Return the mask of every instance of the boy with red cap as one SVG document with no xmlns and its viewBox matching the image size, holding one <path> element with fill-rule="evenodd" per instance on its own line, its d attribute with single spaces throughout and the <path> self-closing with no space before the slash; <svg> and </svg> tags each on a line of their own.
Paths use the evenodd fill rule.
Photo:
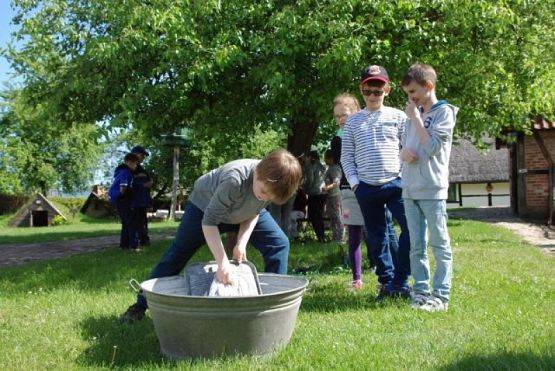
<svg viewBox="0 0 555 371">
<path fill-rule="evenodd" d="M 360 205 L 370 242 L 376 244 L 376 248 L 372 249 L 376 263 L 376 271 L 380 285 L 379 297 L 390 296 L 411 297 L 408 282 L 410 271 L 409 253 L 410 249 L 409 234 L 404 209 L 400 179 L 400 165 L 399 154 L 401 139 L 407 117 L 403 111 L 384 105 L 384 99 L 390 92 L 390 81 L 386 71 L 382 66 L 372 65 L 363 70 L 359 87 L 361 93 L 366 104 L 365 108 L 349 117 L 343 129 L 341 163 L 347 179 Z M 386 231 L 386 205 L 401 228 L 398 251 L 390 251 Z"/>
</svg>

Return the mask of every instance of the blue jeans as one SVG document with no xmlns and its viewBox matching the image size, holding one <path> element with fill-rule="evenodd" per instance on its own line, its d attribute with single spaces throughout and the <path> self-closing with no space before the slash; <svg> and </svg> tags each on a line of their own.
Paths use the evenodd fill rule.
<svg viewBox="0 0 555 371">
<path fill-rule="evenodd" d="M 173 241 L 151 273 L 149 279 L 176 275 L 179 274 L 186 264 L 200 247 L 206 243 L 202 229 L 203 211 L 193 204 L 189 202 L 185 208 L 184 214 Z M 252 233 L 249 241 L 263 256 L 266 272 L 281 274 L 287 274 L 288 255 L 290 246 L 288 239 L 267 210 L 263 209 L 259 215 L 258 221 Z M 218 227 L 221 233 L 231 231 L 237 232 L 240 225 L 220 224 Z M 146 299 L 140 292 L 136 303 L 143 307 L 147 307 Z"/>
<path fill-rule="evenodd" d="M 370 242 L 376 247 L 370 250 L 376 263 L 376 273 L 381 284 L 392 284 L 394 288 L 406 286 L 410 272 L 410 261 L 409 257 L 410 247 L 409 233 L 406 220 L 399 177 L 385 184 L 378 186 L 372 186 L 361 181 L 355 193 L 363 215 Z M 397 247 L 395 244 L 395 239 L 391 238 L 391 249 L 388 234 L 395 231 L 387 231 L 386 205 L 401 229 Z"/>
<path fill-rule="evenodd" d="M 385 210 L 386 224 L 386 236 L 388 240 L 388 247 L 390 254 L 390 258 L 393 263 L 395 267 L 395 263 L 399 246 L 399 241 L 394 226 L 391 213 L 386 206 Z M 379 244 L 375 241 L 371 241 L 365 228 L 363 228 L 363 235 L 365 242 L 367 246 L 367 255 L 371 266 L 376 266 L 376 260 L 374 252 L 377 250 Z"/>
<path fill-rule="evenodd" d="M 436 269 L 433 280 L 433 295 L 439 297 L 445 302 L 449 301 L 452 272 L 452 252 L 447 227 L 446 200 L 416 200 L 404 198 L 406 217 L 410 232 L 411 248 L 410 257 L 411 269 L 414 281 L 413 289 L 415 293 L 430 294 L 429 285 L 430 274 L 429 263 L 426 248 L 426 227 L 428 228 L 430 245 L 436 261 Z"/>
</svg>

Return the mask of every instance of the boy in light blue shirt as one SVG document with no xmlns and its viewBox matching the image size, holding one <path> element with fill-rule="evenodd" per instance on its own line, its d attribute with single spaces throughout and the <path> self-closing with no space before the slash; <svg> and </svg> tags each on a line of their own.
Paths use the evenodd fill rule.
<svg viewBox="0 0 555 371">
<path fill-rule="evenodd" d="M 432 67 L 424 64 L 416 64 L 411 66 L 402 81 L 402 86 L 409 99 L 406 109 L 408 120 L 402 142 L 401 158 L 403 162 L 402 173 L 402 183 L 405 212 L 410 234 L 410 261 L 411 271 L 414 281 L 412 303 L 414 308 L 430 311 L 447 311 L 450 296 L 452 269 L 452 254 L 447 227 L 446 201 L 448 190 L 449 160 L 451 149 L 453 132 L 458 108 L 448 104 L 445 100 L 438 101 L 435 93 L 436 81 L 436 73 Z M 429 283 L 430 273 L 428 257 L 426 251 L 426 225 L 428 229 L 430 245 L 436 261 L 436 269 L 433 280 L 433 289 L 430 293 Z"/>
</svg>

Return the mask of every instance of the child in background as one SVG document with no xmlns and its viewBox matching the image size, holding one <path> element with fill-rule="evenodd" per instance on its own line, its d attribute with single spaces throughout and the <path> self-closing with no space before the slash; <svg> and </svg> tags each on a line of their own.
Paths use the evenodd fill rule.
<svg viewBox="0 0 555 371">
<path fill-rule="evenodd" d="M 325 242 L 324 233 L 325 233 L 324 220 L 324 208 L 326 196 L 322 189 L 324 185 L 324 177 L 326 169 L 324 165 L 320 161 L 320 157 L 317 151 L 314 150 L 309 152 L 308 163 L 304 170 L 304 183 L 303 187 L 308 197 L 308 218 L 313 227 L 319 242 Z"/>
<path fill-rule="evenodd" d="M 324 179 L 325 184 L 323 190 L 327 193 L 326 204 L 326 209 L 330 222 L 332 233 L 332 237 L 335 242 L 341 243 L 343 238 L 343 226 L 340 219 L 341 209 L 340 191 L 339 187 L 342 176 L 342 171 L 339 165 L 335 161 L 331 150 L 327 150 L 324 157 L 325 162 L 328 167 L 325 174 Z"/>
<path fill-rule="evenodd" d="M 109 190 L 109 198 L 111 202 L 115 206 L 121 222 L 122 226 L 120 234 L 120 248 L 126 250 L 131 249 L 135 251 L 139 249 L 138 245 L 139 241 L 137 233 L 136 222 L 133 207 L 133 194 L 132 190 L 133 182 L 133 173 L 136 169 L 139 162 L 138 156 L 133 153 L 127 153 L 124 158 L 124 162 L 115 169 L 113 182 Z"/>
<path fill-rule="evenodd" d="M 402 170 L 402 180 L 403 196 L 411 243 L 410 262 L 414 282 L 412 300 L 412 307 L 426 311 L 447 311 L 450 297 L 452 269 L 452 252 L 447 227 L 446 201 L 448 193 L 449 179 L 449 163 L 454 125 L 458 108 L 449 104 L 444 100 L 438 101 L 435 91 L 437 75 L 430 65 L 416 64 L 411 66 L 402 81 L 402 86 L 409 99 L 406 109 L 406 113 L 409 119 L 403 139 L 403 148 L 400 159 L 404 162 Z M 430 293 L 429 282 L 430 272 L 426 246 L 426 226 L 427 226 L 430 245 L 436 261 L 436 269 L 433 279 L 433 289 Z"/>
<path fill-rule="evenodd" d="M 139 162 L 134 172 L 133 191 L 133 206 L 140 246 L 146 246 L 150 245 L 150 239 L 148 233 L 148 226 L 147 209 L 151 207 L 151 201 L 150 191 L 153 185 L 153 181 L 152 178 L 144 168 L 142 164 L 145 159 L 150 154 L 141 146 L 134 146 L 130 152 L 138 155 Z"/>
</svg>

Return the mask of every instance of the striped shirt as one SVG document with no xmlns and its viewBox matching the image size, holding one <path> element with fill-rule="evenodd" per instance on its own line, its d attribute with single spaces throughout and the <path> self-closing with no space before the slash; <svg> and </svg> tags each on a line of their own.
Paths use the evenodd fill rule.
<svg viewBox="0 0 555 371">
<path fill-rule="evenodd" d="M 355 186 L 361 181 L 371 185 L 382 185 L 400 176 L 400 165 L 399 152 L 401 140 L 407 118 L 404 112 L 394 108 L 383 106 L 380 110 L 372 111 L 364 109 L 349 117 L 343 129 L 341 157 L 341 165 L 351 187 Z"/>
</svg>

